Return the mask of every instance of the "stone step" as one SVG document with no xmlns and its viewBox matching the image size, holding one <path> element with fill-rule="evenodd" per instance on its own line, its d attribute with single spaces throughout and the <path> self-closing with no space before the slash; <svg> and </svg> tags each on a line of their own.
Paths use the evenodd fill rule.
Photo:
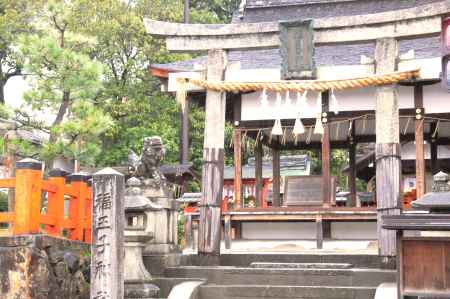
<svg viewBox="0 0 450 299">
<path fill-rule="evenodd" d="M 261 262 L 254 262 L 250 264 L 250 267 L 255 268 L 276 268 L 281 269 L 285 268 L 306 269 L 348 269 L 353 267 L 353 265 L 349 263 L 281 263 Z"/>
<path fill-rule="evenodd" d="M 222 266 L 218 267 L 210 266 L 181 266 L 179 267 L 170 267 L 165 270 L 165 277 L 171 277 L 186 278 L 199 277 L 207 279 L 207 284 L 236 285 L 282 285 L 305 286 L 346 286 L 375 287 L 384 282 L 396 282 L 396 272 L 391 270 L 371 269 L 319 269 L 275 268 L 250 268 L 226 267 Z"/>
<path fill-rule="evenodd" d="M 291 253 L 276 254 L 268 253 L 259 254 L 247 253 L 235 253 L 231 254 L 220 254 L 220 265 L 225 266 L 248 267 L 253 263 L 257 262 L 260 263 L 346 263 L 351 264 L 357 268 L 373 268 L 396 269 L 395 259 L 391 259 L 386 264 L 385 260 L 377 255 L 371 254 L 325 254 L 321 253 L 315 254 L 301 253 L 303 254 Z M 180 257 L 180 265 L 195 265 L 199 266 L 208 264 L 204 257 L 194 254 L 185 254 Z"/>
<path fill-rule="evenodd" d="M 226 285 L 228 286 L 208 284 L 200 287 L 200 299 L 259 299 L 263 298 L 286 299 L 296 298 L 297 299 L 369 299 L 374 297 L 376 291 L 375 287 L 339 287 L 295 286 L 275 286 L 271 285 L 267 286 L 255 285 Z"/>
<path fill-rule="evenodd" d="M 207 279 L 206 278 L 184 277 L 155 277 L 154 275 L 153 279 L 153 283 L 157 285 L 160 288 L 159 295 L 164 297 L 168 297 L 170 292 L 173 288 L 176 285 L 189 281 L 207 281 Z"/>
</svg>

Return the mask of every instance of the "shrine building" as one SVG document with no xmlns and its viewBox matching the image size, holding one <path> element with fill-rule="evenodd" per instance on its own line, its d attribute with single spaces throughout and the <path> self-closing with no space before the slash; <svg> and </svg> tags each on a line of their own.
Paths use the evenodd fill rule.
<svg viewBox="0 0 450 299">
<path fill-rule="evenodd" d="M 160 79 L 162 90 L 176 95 L 184 114 L 183 131 L 184 149 L 188 149 L 188 124 L 189 102 L 196 102 L 206 109 L 202 195 L 198 213 L 189 215 L 199 222 L 199 254 L 219 255 L 220 232 L 223 225 L 227 247 L 233 236 L 245 235 L 245 225 L 270 227 L 270 223 L 297 225 L 298 234 L 291 238 L 315 238 L 320 249 L 323 239 L 369 236 L 378 239 L 379 255 L 388 257 L 395 255 L 395 232 L 383 229 L 380 225 L 381 216 L 407 213 L 409 208 L 403 206 L 403 186 L 406 179 L 418 198 L 431 189 L 431 176 L 441 170 L 450 171 L 450 1 L 434 0 L 400 1 L 335 0 L 331 1 L 281 0 L 244 0 L 230 24 L 177 24 L 145 19 L 146 31 L 153 36 L 165 38 L 168 51 L 205 54 L 190 60 L 150 66 L 152 74 Z M 286 176 L 282 189 L 280 177 L 280 156 L 292 150 L 311 150 L 319 153 L 322 173 L 318 176 Z M 230 122 L 234 129 L 234 173 L 233 188 L 234 204 L 220 213 L 224 192 L 224 172 L 223 157 L 225 122 Z M 254 165 L 255 207 L 243 206 L 242 136 L 255 140 Z M 331 152 L 337 149 L 348 151 L 349 161 L 346 171 L 350 195 L 345 207 L 336 203 L 336 185 L 330 171 Z M 374 186 L 372 193 L 375 205 L 362 205 L 356 186 L 357 173 L 368 181 L 373 178 Z M 266 178 L 263 164 L 263 148 L 271 152 L 270 188 L 273 193 L 270 206 L 264 203 Z M 373 152 L 363 161 L 356 155 L 359 144 L 372 144 Z"/>
</svg>

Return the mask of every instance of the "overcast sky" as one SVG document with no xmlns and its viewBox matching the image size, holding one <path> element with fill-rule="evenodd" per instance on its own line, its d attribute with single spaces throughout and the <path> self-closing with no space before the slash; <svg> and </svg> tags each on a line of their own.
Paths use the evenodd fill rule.
<svg viewBox="0 0 450 299">
<path fill-rule="evenodd" d="M 6 85 L 5 90 L 5 98 L 6 104 L 12 107 L 17 108 L 21 105 L 23 93 L 26 91 L 27 85 L 27 84 L 23 78 L 19 76 L 16 76 L 10 79 L 9 79 Z"/>
</svg>

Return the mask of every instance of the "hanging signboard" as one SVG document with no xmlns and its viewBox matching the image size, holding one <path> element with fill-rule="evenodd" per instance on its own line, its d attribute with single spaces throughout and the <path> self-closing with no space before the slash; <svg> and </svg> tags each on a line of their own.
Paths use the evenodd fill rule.
<svg viewBox="0 0 450 299">
<path fill-rule="evenodd" d="M 322 188 L 323 181 L 321 176 L 316 176 L 289 176 L 285 178 L 285 186 L 284 199 L 283 201 L 285 206 L 314 206 L 323 204 Z"/>
<path fill-rule="evenodd" d="M 299 21 L 288 21 L 279 23 L 280 35 L 280 52 L 282 59 L 281 72 L 281 76 L 283 80 L 298 79 L 316 79 L 316 69 L 314 59 L 314 37 L 313 20 L 301 20 Z"/>
</svg>

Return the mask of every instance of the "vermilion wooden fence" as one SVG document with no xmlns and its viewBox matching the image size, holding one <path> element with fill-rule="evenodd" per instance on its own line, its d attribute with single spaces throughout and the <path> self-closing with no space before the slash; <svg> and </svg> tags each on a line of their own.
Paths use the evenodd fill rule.
<svg viewBox="0 0 450 299">
<path fill-rule="evenodd" d="M 67 175 L 64 171 L 57 169 L 50 171 L 48 180 L 43 178 L 42 165 L 38 160 L 26 159 L 16 162 L 16 178 L 0 179 L 0 188 L 15 188 L 15 198 L 14 211 L 0 213 L 0 223 L 10 223 L 10 234 L 15 235 L 34 234 L 43 233 L 54 236 L 66 237 L 72 240 L 76 240 L 91 243 L 92 199 L 92 189 L 88 183 L 89 176 L 82 174 Z M 42 204 L 47 193 L 47 206 Z M 65 212 L 65 202 L 68 202 L 68 213 Z"/>
</svg>

